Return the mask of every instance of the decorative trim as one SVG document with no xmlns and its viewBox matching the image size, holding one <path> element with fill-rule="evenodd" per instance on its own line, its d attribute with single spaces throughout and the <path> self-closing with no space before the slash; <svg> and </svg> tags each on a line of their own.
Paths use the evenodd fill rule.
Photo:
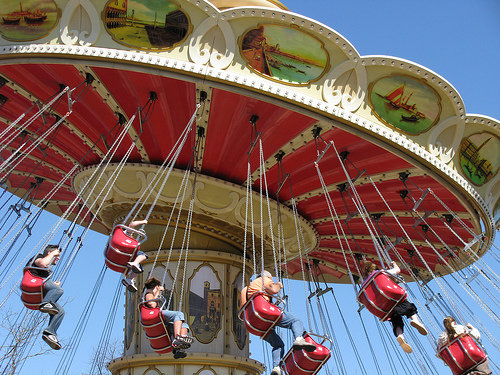
<svg viewBox="0 0 500 375">
<path fill-rule="evenodd" d="M 196 353 L 188 352 L 186 358 L 182 359 L 182 366 L 201 365 L 205 365 L 208 363 L 213 367 L 217 366 L 247 371 L 251 374 L 260 374 L 264 371 L 265 365 L 250 358 L 220 354 L 206 353 Z M 148 353 L 129 356 L 125 356 L 112 360 L 107 368 L 113 373 L 121 370 L 149 366 L 153 361 L 156 367 L 165 366 L 175 366 L 180 364 L 180 361 L 170 356 L 159 355 L 155 353 Z"/>
<path fill-rule="evenodd" d="M 232 29 L 227 21 L 219 18 L 216 19 L 209 17 L 202 22 L 194 31 L 189 46 L 189 57 L 194 62 L 201 65 L 205 65 L 209 62 L 212 67 L 220 69 L 224 69 L 228 67 L 234 58 L 236 47 L 235 37 Z M 204 35 L 214 28 L 218 26 L 224 38 L 226 51 L 224 55 L 212 49 L 211 50 L 207 48 L 201 49 L 201 41 Z"/>
<path fill-rule="evenodd" d="M 78 44 L 84 46 L 91 45 L 95 43 L 99 35 L 101 28 L 101 26 L 99 14 L 90 0 L 70 0 L 65 7 L 60 21 L 59 32 L 61 41 L 66 45 L 71 45 Z M 91 28 L 90 32 L 87 30 L 69 30 L 69 25 L 74 13 L 78 7 L 80 7 L 87 12 L 89 18 L 91 23 Z"/>
</svg>

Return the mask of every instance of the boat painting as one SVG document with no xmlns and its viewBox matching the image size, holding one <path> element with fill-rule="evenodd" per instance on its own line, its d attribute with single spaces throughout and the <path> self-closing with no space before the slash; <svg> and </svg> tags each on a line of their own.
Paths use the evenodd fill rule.
<svg viewBox="0 0 500 375">
<path fill-rule="evenodd" d="M 297 29 L 279 25 L 265 24 L 249 30 L 240 37 L 240 48 L 241 54 L 251 69 L 261 74 L 278 80 L 296 84 L 306 84 L 318 80 L 324 73 L 328 66 L 328 55 L 320 41 L 308 34 Z"/>
<path fill-rule="evenodd" d="M 115 41 L 124 45 L 145 50 L 165 50 L 170 49 L 184 41 L 192 28 L 187 14 L 181 10 L 177 4 L 171 1 L 167 0 L 161 2 L 154 0 L 130 0 L 126 2 L 119 2 L 112 0 L 107 3 L 103 11 L 103 17 L 105 28 Z"/>
<path fill-rule="evenodd" d="M 370 84 L 369 89 L 369 97 L 370 105 L 373 110 L 376 117 L 384 123 L 397 128 L 409 134 L 416 135 L 425 132 L 438 122 L 440 116 L 441 110 L 440 98 L 434 90 L 429 86 L 421 81 L 407 76 L 397 75 L 392 75 L 381 78 Z"/>
<path fill-rule="evenodd" d="M 53 0 L 25 0 L 21 1 L 17 0 L 4 0 L 0 2 L 0 33 L 4 39 L 12 41 L 32 41 L 46 37 L 56 25 L 59 19 L 61 13 L 56 4 Z"/>
<path fill-rule="evenodd" d="M 485 184 L 495 176 L 500 166 L 500 138 L 491 133 L 485 132 L 471 135 L 463 139 L 460 145 L 459 157 L 461 169 L 469 181 L 478 186 Z"/>
</svg>

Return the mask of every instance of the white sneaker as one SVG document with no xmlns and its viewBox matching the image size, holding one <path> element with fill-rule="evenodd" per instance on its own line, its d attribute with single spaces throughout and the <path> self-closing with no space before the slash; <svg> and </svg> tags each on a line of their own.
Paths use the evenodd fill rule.
<svg viewBox="0 0 500 375">
<path fill-rule="evenodd" d="M 281 368 L 278 366 L 277 366 L 273 368 L 270 375 L 281 375 Z"/>
<path fill-rule="evenodd" d="M 298 336 L 293 343 L 293 350 L 302 350 L 302 349 L 308 352 L 312 352 L 312 351 L 316 350 L 316 345 L 315 345 L 312 343 L 307 342 L 302 336 Z"/>
<path fill-rule="evenodd" d="M 410 323 L 412 327 L 416 328 L 421 335 L 427 335 L 428 333 L 426 329 L 422 323 L 418 320 L 414 319 L 413 321 L 412 319 Z"/>
<path fill-rule="evenodd" d="M 398 343 L 399 343 L 403 350 L 407 353 L 412 353 L 412 349 L 410 345 L 405 342 L 403 335 L 399 335 L 397 338 Z"/>
</svg>

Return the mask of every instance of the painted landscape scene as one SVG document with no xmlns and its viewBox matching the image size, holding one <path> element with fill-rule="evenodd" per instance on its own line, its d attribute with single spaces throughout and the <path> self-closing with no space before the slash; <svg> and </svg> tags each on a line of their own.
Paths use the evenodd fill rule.
<svg viewBox="0 0 500 375">
<path fill-rule="evenodd" d="M 186 37 L 190 28 L 189 20 L 186 14 L 180 10 L 178 5 L 167 0 L 160 2 L 154 0 L 128 1 L 125 2 L 113 0 L 108 2 L 103 12 L 106 28 L 113 38 L 117 42 L 125 45 L 147 50 L 152 49 L 165 49 L 172 48 Z"/>
<path fill-rule="evenodd" d="M 435 124 L 439 119 L 441 108 L 440 103 L 440 99 L 434 91 L 428 86 L 421 82 L 409 77 L 395 75 L 382 78 L 376 81 L 371 88 L 370 95 L 370 104 L 376 115 L 380 120 L 387 124 L 398 128 L 407 133 L 416 135 L 426 131 Z"/>
<path fill-rule="evenodd" d="M 276 25 L 262 25 L 257 28 L 250 30 L 243 35 L 241 45 L 241 52 L 251 68 L 267 76 L 295 83 L 304 84 L 319 79 L 326 69 L 328 62 L 328 57 L 321 42 L 309 35 L 292 28 Z"/>
<path fill-rule="evenodd" d="M 25 0 L 21 1 L 7 0 L 2 0 L 0 3 L 0 33 L 4 39 L 15 41 L 31 41 L 39 39 L 47 35 L 56 26 L 58 19 L 58 10 L 54 0 Z"/>
<path fill-rule="evenodd" d="M 462 170 L 469 180 L 476 185 L 483 185 L 496 175 L 497 171 L 500 166 L 500 139 L 492 134 L 488 133 L 482 133 L 480 134 L 474 134 L 463 140 L 460 146 L 460 163 Z"/>
</svg>

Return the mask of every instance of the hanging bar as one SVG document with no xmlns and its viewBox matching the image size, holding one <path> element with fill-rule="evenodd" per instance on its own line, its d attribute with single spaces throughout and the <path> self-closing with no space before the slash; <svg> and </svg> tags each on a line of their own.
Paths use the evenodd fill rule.
<svg viewBox="0 0 500 375">
<path fill-rule="evenodd" d="M 412 227 L 415 228 L 423 222 L 431 215 L 434 213 L 434 210 L 430 211 L 425 211 L 425 213 L 421 218 L 417 219 L 415 219 L 415 222 Z"/>
<path fill-rule="evenodd" d="M 423 192 L 422 196 L 420 198 L 415 204 L 413 208 L 413 211 L 416 211 L 422 202 L 431 190 L 430 188 L 427 188 L 425 192 Z"/>
<path fill-rule="evenodd" d="M 479 235 L 474 236 L 473 240 L 470 241 L 463 249 L 464 252 L 468 251 L 474 244 L 478 242 L 481 237 L 483 237 L 483 233 L 477 234 Z"/>
<path fill-rule="evenodd" d="M 318 157 L 316 161 L 315 160 L 315 164 L 318 164 L 319 162 L 323 157 L 330 147 L 332 146 L 333 142 L 334 141 L 330 141 L 327 146 Z"/>
</svg>

